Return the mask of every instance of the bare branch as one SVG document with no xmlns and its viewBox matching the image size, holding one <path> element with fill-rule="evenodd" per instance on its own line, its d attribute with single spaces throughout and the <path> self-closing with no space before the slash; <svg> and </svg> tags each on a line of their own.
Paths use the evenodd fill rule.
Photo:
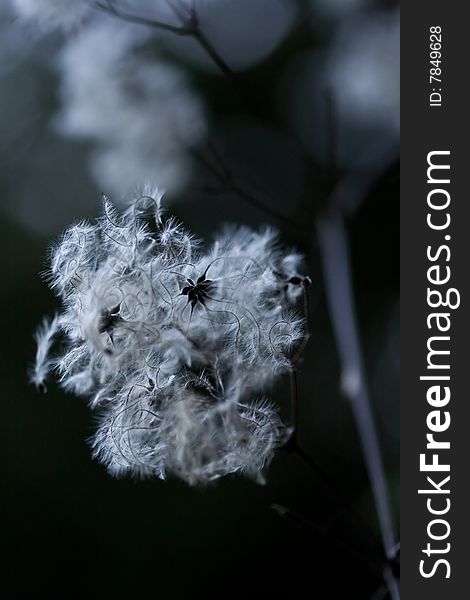
<svg viewBox="0 0 470 600">
<path fill-rule="evenodd" d="M 355 314 L 348 244 L 343 217 L 339 210 L 332 201 L 329 207 L 317 221 L 317 230 L 320 246 L 327 297 L 341 365 L 341 383 L 343 392 L 350 402 L 361 443 L 362 451 L 370 481 L 377 512 L 385 555 L 388 561 L 393 561 L 395 557 L 396 539 L 388 488 L 380 448 L 369 399 Z M 392 588 L 388 585 L 392 597 L 397 599 Z"/>
<path fill-rule="evenodd" d="M 98 1 L 94 5 L 97 9 L 115 17 L 128 22 L 147 26 L 170 32 L 180 36 L 191 36 L 195 34 L 195 28 L 190 24 L 187 26 L 176 26 L 157 20 L 147 18 L 118 9 L 114 3 L 110 1 L 106 1 L 102 2 Z"/>
</svg>

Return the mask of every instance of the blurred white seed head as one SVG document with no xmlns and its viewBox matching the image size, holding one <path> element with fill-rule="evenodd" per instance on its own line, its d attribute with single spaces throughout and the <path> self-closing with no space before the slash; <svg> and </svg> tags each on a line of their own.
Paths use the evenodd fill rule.
<svg viewBox="0 0 470 600">
<path fill-rule="evenodd" d="M 90 398 L 92 408 L 100 410 L 101 420 L 93 442 L 94 453 L 113 475 L 164 476 L 170 471 L 191 484 L 210 481 L 228 473 L 243 473 L 262 481 L 262 470 L 291 432 L 282 423 L 274 407 L 263 398 L 267 388 L 281 374 L 290 370 L 293 349 L 303 335 L 303 322 L 293 307 L 302 290 L 302 279 L 298 273 L 301 256 L 282 250 L 272 229 L 255 232 L 245 228 L 228 228 L 206 247 L 172 218 L 164 218 L 158 194 L 147 192 L 120 215 L 105 198 L 104 214 L 95 224 L 79 223 L 69 228 L 51 252 L 50 284 L 62 302 L 62 312 L 37 332 L 38 350 L 32 381 L 43 389 L 48 372 L 55 372 L 64 388 Z M 60 331 L 63 341 L 60 354 L 51 359 L 50 352 L 53 336 Z"/>
<path fill-rule="evenodd" d="M 400 26 L 398 10 L 376 12 L 366 16 L 358 16 L 346 22 L 339 32 L 330 57 L 328 78 L 330 88 L 334 91 L 339 111 L 365 124 L 377 124 L 397 134 L 399 129 L 399 112 L 400 102 L 399 75 L 400 71 L 399 48 Z"/>
<path fill-rule="evenodd" d="M 20 16 L 37 22 L 41 28 L 47 31 L 51 31 L 55 29 L 61 29 L 68 30 L 80 24 L 91 9 L 92 1 L 86 0 L 11 0 L 15 9 Z"/>
<path fill-rule="evenodd" d="M 142 48 L 152 31 L 107 19 L 93 21 L 81 30 L 78 35 L 68 41 L 60 56 L 62 108 L 57 120 L 59 131 L 68 136 L 88 139 L 96 144 L 91 163 L 93 174 L 99 185 L 113 193 L 125 195 L 141 181 L 159 181 L 168 190 L 179 191 L 187 181 L 190 173 L 190 150 L 204 138 L 206 130 L 205 114 L 199 97 L 191 88 L 183 71 L 155 57 L 146 58 Z"/>
</svg>

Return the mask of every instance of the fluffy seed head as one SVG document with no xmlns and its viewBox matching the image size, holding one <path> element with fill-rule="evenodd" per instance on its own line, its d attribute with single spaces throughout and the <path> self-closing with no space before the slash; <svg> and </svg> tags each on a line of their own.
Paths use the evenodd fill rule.
<svg viewBox="0 0 470 600">
<path fill-rule="evenodd" d="M 281 374 L 290 370 L 292 350 L 302 337 L 303 322 L 293 307 L 301 291 L 303 278 L 298 274 L 300 255 L 283 252 L 272 229 L 257 232 L 244 228 L 228 227 L 206 247 L 173 218 L 164 218 L 159 194 L 148 194 L 136 199 L 122 215 L 105 199 L 103 216 L 94 224 L 81 222 L 69 228 L 51 252 L 49 282 L 62 302 L 62 313 L 38 332 L 38 355 L 32 379 L 41 388 L 49 371 L 54 371 L 65 388 L 90 398 L 91 406 L 100 412 L 100 424 L 92 442 L 94 453 L 113 475 L 164 476 L 170 471 L 192 484 L 213 480 L 225 474 L 240 472 L 262 481 L 262 470 L 270 461 L 276 448 L 286 440 L 290 432 L 282 423 L 275 408 L 263 398 L 267 388 Z M 49 357 L 53 337 L 60 332 L 64 339 L 59 356 Z"/>
</svg>

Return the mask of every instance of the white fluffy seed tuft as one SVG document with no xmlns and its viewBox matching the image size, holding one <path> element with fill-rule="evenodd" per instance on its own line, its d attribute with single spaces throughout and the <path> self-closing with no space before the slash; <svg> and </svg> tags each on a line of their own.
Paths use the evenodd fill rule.
<svg viewBox="0 0 470 600">
<path fill-rule="evenodd" d="M 66 389 L 90 398 L 91 406 L 100 412 L 99 427 L 92 441 L 94 455 L 105 464 L 112 475 L 156 476 L 162 478 L 171 472 L 191 484 L 204 483 L 230 473 L 242 473 L 260 481 L 277 448 L 285 442 L 290 434 L 273 405 L 260 397 L 278 376 L 291 370 L 291 357 L 303 334 L 303 319 L 296 313 L 294 305 L 303 288 L 298 270 L 301 256 L 283 251 L 272 228 L 257 233 L 246 228 L 228 228 L 206 248 L 175 219 L 163 217 L 159 195 L 143 194 L 121 215 L 105 197 L 103 216 L 94 224 L 82 222 L 69 228 L 51 253 L 49 282 L 64 306 L 60 315 L 42 325 L 37 335 L 38 353 L 31 380 L 42 389 L 51 369 Z M 60 330 L 64 338 L 59 356 L 49 359 L 53 339 Z"/>
</svg>

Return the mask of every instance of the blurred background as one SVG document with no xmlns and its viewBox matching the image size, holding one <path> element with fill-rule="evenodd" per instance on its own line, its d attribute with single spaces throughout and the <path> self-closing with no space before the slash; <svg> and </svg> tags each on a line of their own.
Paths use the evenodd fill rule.
<svg viewBox="0 0 470 600">
<path fill-rule="evenodd" d="M 399 483 L 399 166 L 399 15 L 397 2 L 384 0 L 110 0 L 100 4 L 83 0 L 9 0 L 0 6 L 0 168 L 1 360 L 0 445 L 4 475 L 0 493 L 1 546 L 0 593 L 2 598 L 181 598 L 200 593 L 209 598 L 229 593 L 266 597 L 387 598 L 382 582 L 379 535 L 372 496 L 349 403 L 341 392 L 339 359 L 325 291 L 315 224 L 338 185 L 347 180 L 351 190 L 342 206 L 350 242 L 353 284 L 366 373 L 397 524 Z M 72 397 L 53 384 L 45 397 L 28 384 L 27 369 L 35 357 L 34 330 L 44 314 L 53 314 L 58 304 L 43 278 L 50 245 L 71 222 L 99 215 L 103 192 L 122 207 L 132 191 L 146 183 L 166 188 L 166 205 L 192 232 L 209 239 L 227 222 L 258 227 L 269 224 L 280 230 L 283 242 L 305 254 L 305 274 L 311 276 L 311 339 L 299 368 L 302 442 L 344 497 L 342 504 L 317 475 L 287 452 L 280 452 L 269 469 L 265 487 L 241 478 L 225 478 L 204 489 L 194 489 L 175 479 L 146 481 L 114 480 L 92 458 L 88 442 L 96 422 L 84 399 Z M 289 381 L 281 381 L 269 394 L 289 418 Z M 288 508 L 280 516 L 272 504 Z M 360 524 L 357 513 L 374 532 Z M 187 29 L 196 22 L 197 35 Z"/>
</svg>

